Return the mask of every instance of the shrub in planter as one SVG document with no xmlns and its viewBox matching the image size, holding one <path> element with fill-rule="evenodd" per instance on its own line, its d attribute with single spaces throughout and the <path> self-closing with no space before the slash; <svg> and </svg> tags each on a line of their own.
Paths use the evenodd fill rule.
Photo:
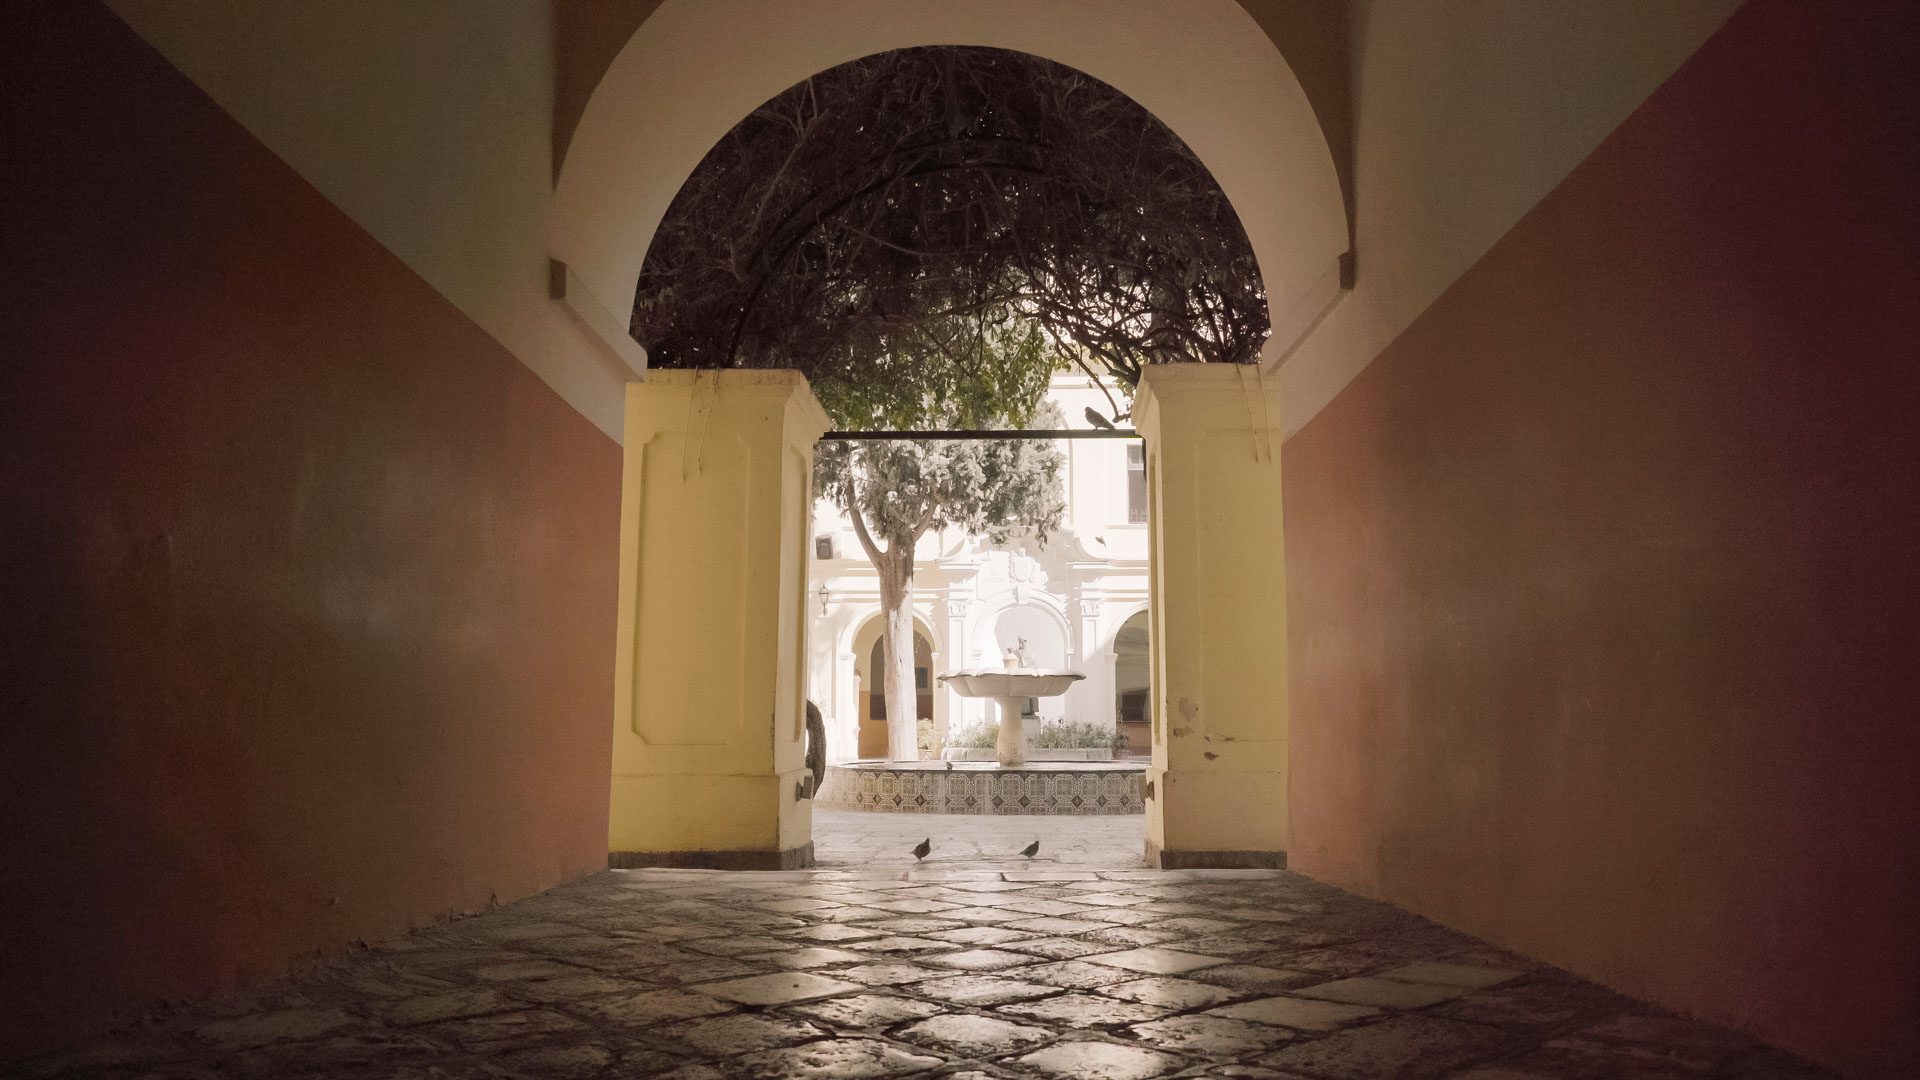
<svg viewBox="0 0 1920 1080">
<path fill-rule="evenodd" d="M 997 745 L 999 726 L 997 722 L 988 723 L 955 733 L 950 733 L 947 746 L 965 749 L 994 749 Z"/>
<path fill-rule="evenodd" d="M 1125 738 L 1117 732 L 1088 722 L 1071 722 L 1062 720 L 1043 723 L 1030 738 L 1030 745 L 1037 749 L 1118 749 L 1125 745 Z"/>
</svg>

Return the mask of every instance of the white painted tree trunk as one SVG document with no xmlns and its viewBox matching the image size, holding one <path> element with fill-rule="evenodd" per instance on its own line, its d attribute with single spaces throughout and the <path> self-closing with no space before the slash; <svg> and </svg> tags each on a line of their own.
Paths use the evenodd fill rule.
<svg viewBox="0 0 1920 1080">
<path fill-rule="evenodd" d="M 918 524 L 904 536 L 894 535 L 885 551 L 878 546 L 867 526 L 861 506 L 850 490 L 842 507 L 848 512 L 863 549 L 879 574 L 884 624 L 882 659 L 882 683 L 887 719 L 889 761 L 918 761 L 917 718 L 917 690 L 914 675 L 914 643 L 912 603 L 915 543 L 934 518 L 931 510 L 923 510 Z"/>
<path fill-rule="evenodd" d="M 909 546 L 905 551 L 889 550 L 878 561 L 884 627 L 883 672 L 883 690 L 887 714 L 888 758 L 892 761 L 918 761 L 917 692 L 914 670 L 915 649 L 912 610 L 912 552 Z"/>
</svg>

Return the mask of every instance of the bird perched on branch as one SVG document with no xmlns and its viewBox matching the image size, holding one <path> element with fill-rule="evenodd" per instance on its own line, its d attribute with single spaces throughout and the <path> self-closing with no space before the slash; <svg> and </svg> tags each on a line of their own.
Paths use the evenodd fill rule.
<svg viewBox="0 0 1920 1080">
<path fill-rule="evenodd" d="M 1037 839 L 1021 851 L 1021 854 L 1030 859 L 1036 855 L 1040 847 L 1039 841 Z"/>
<path fill-rule="evenodd" d="M 1084 409 L 1085 418 L 1096 428 L 1111 430 L 1115 430 L 1116 426 L 1113 422 L 1090 406 Z"/>
<path fill-rule="evenodd" d="M 930 836 L 912 849 L 912 853 L 917 860 L 922 860 L 930 853 L 931 849 Z"/>
</svg>

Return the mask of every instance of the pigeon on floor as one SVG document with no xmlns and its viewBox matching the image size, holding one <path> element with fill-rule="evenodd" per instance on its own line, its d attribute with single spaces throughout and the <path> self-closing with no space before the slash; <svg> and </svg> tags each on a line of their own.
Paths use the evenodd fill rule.
<svg viewBox="0 0 1920 1080">
<path fill-rule="evenodd" d="M 911 850 L 917 861 L 923 859 L 930 853 L 931 849 L 930 836 Z"/>
<path fill-rule="evenodd" d="M 1021 851 L 1021 854 L 1030 859 L 1036 855 L 1040 846 L 1039 841 L 1037 839 Z"/>
</svg>

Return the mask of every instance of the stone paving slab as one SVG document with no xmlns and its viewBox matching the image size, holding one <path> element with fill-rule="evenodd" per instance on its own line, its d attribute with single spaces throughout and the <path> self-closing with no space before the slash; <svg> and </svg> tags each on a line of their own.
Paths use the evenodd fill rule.
<svg viewBox="0 0 1920 1080">
<path fill-rule="evenodd" d="M 815 858 L 823 869 L 858 868 L 867 871 L 913 869 L 936 873 L 961 869 L 986 875 L 975 880 L 999 880 L 999 870 L 1070 873 L 1081 867 L 1144 868 L 1145 817 L 1141 814 L 1096 816 L 993 816 L 946 814 L 882 814 L 816 809 L 814 813 Z M 910 851 L 923 839 L 931 840 L 932 850 L 924 860 L 916 860 Z M 1018 854 L 1033 840 L 1041 844 L 1040 854 L 1032 861 Z M 1082 880 L 1098 880 L 1089 872 Z"/>
<path fill-rule="evenodd" d="M 1685 1020 L 1387 906 L 1284 871 L 1145 871 L 1122 856 L 1092 857 L 1115 837 L 1063 841 L 1059 862 L 984 860 L 919 863 L 888 854 L 811 871 L 751 874 L 680 870 L 609 871 L 473 917 L 446 922 L 220 999 L 173 1007 L 67 1052 L 0 1066 L 0 1074 L 40 1078 L 524 1078 L 746 1080 L 799 1077 L 1072 1078 L 1238 1077 L 1247 1080 L 1718 1078 L 1811 1080 L 1832 1075 L 1726 1030 Z M 1032 917 L 990 924 L 941 916 L 977 907 Z M 973 838 L 1016 850 L 1033 836 Z M 939 925 L 909 935 L 902 919 Z"/>
</svg>

